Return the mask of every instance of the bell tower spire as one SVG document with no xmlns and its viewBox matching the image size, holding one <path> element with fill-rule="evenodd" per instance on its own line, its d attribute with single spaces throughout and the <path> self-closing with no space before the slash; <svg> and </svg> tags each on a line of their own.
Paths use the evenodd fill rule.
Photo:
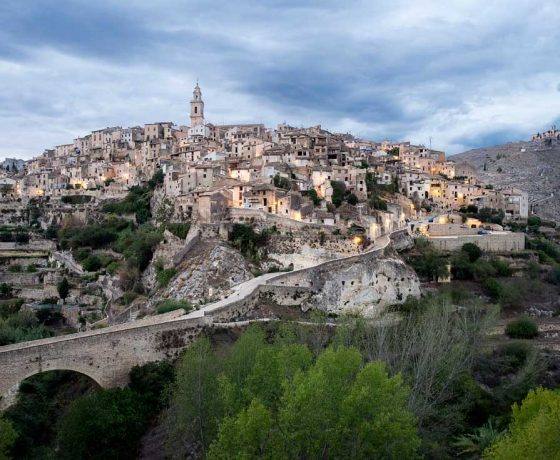
<svg viewBox="0 0 560 460">
<path fill-rule="evenodd" d="M 198 83 L 198 78 L 197 82 L 193 92 L 193 97 L 190 103 L 190 115 L 191 127 L 202 125 L 204 125 L 204 103 L 202 97 L 201 90 Z"/>
</svg>

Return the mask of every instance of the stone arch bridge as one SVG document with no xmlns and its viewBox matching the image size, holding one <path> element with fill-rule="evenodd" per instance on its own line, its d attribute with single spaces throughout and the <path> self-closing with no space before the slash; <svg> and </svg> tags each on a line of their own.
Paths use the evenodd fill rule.
<svg viewBox="0 0 560 460">
<path fill-rule="evenodd" d="M 371 273 L 363 292 L 378 296 L 378 302 L 384 299 L 406 298 L 406 296 L 419 294 L 418 283 L 415 273 L 406 267 L 401 260 L 388 258 L 381 267 L 380 255 L 397 233 L 377 239 L 373 249 L 361 254 L 330 261 L 311 267 L 291 272 L 266 274 L 238 285 L 229 297 L 188 314 L 181 310 L 96 330 L 21 343 L 0 347 L 0 409 L 8 407 L 14 400 L 21 382 L 34 374 L 55 370 L 71 370 L 87 375 L 104 388 L 123 386 L 128 382 L 129 373 L 133 366 L 175 357 L 201 333 L 216 323 L 228 322 L 240 317 L 257 306 L 265 298 L 274 300 L 281 304 L 294 304 L 294 298 L 303 299 L 323 295 L 324 291 L 331 290 L 355 297 L 351 290 L 363 281 L 363 274 L 356 274 L 356 263 Z M 372 281 L 381 271 L 384 277 L 391 276 L 381 289 L 377 284 L 378 280 Z M 314 286 L 310 279 L 324 280 L 321 287 Z"/>
</svg>

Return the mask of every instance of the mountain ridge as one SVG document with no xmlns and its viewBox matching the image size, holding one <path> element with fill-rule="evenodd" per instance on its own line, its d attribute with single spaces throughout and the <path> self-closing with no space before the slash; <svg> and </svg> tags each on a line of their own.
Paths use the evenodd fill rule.
<svg viewBox="0 0 560 460">
<path fill-rule="evenodd" d="M 474 149 L 451 156 L 450 160 L 457 162 L 465 162 L 473 166 L 482 182 L 500 187 L 515 187 L 529 192 L 529 202 L 533 212 L 544 218 L 560 221 L 560 202 L 558 198 L 560 194 L 560 142 L 554 140 L 540 141 L 524 141 L 510 142 L 499 145 Z"/>
</svg>

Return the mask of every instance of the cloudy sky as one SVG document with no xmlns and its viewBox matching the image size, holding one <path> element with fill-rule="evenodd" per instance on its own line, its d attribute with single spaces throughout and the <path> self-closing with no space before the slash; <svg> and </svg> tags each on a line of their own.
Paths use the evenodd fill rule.
<svg viewBox="0 0 560 460">
<path fill-rule="evenodd" d="M 374 139 L 405 139 L 426 144 L 454 153 L 480 146 L 527 138 L 531 133 L 548 127 L 560 119 L 560 11 L 557 0 L 528 1 L 472 0 L 279 1 L 97 0 L 0 0 L 0 158 L 11 156 L 29 158 L 48 148 L 100 128 L 113 125 L 130 126 L 158 120 L 186 124 L 193 84 L 199 78 L 206 105 L 206 118 L 213 123 L 264 122 L 270 127 L 284 121 L 294 125 L 322 124 L 325 128 Z"/>
</svg>

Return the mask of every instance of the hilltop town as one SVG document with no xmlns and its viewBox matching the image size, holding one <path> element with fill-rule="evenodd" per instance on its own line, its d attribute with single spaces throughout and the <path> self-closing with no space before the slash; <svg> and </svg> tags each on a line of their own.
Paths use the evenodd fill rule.
<svg viewBox="0 0 560 460">
<path fill-rule="evenodd" d="M 4 223 L 15 223 L 18 217 L 11 215 L 31 202 L 42 202 L 46 214 L 40 225 L 59 224 L 66 215 L 64 203 L 80 204 L 123 198 L 132 187 L 144 184 L 157 173 L 164 175 L 161 196 L 171 200 L 172 209 L 168 210 L 173 220 L 197 219 L 203 222 L 215 222 L 230 216 L 250 216 L 257 211 L 309 223 L 339 224 L 348 206 L 339 207 L 343 202 L 351 206 L 361 223 L 377 223 L 379 213 L 371 210 L 396 212 L 396 205 L 408 217 L 424 210 L 455 210 L 472 205 L 502 211 L 507 219 L 525 219 L 528 215 L 528 194 L 514 188 L 494 189 L 479 182 L 474 170 L 466 164 L 446 160 L 445 153 L 405 142 L 377 142 L 358 139 L 349 134 L 332 133 L 318 126 L 298 128 L 283 124 L 272 130 L 261 124 L 215 125 L 206 121 L 201 88 L 196 84 L 190 104 L 190 126 L 176 125 L 171 122 L 150 123 L 140 127 L 99 129 L 70 143 L 56 146 L 22 165 L 11 161 L 3 167 L 0 181 Z M 385 202 L 382 198 L 367 196 L 374 184 L 403 197 L 399 200 L 392 196 Z M 370 238 L 376 236 L 376 230 L 371 230 Z"/>
<path fill-rule="evenodd" d="M 298 128 L 282 124 L 271 130 L 262 124 L 215 125 L 206 121 L 202 91 L 197 82 L 191 98 L 189 127 L 165 121 L 132 128 L 108 127 L 50 149 L 25 163 L 9 158 L 1 167 L 0 219 L 3 257 L 9 262 L 0 271 L 0 282 L 35 309 L 57 302 L 59 282 L 66 280 L 71 288 L 61 310 L 66 322 L 81 329 L 128 321 L 156 311 L 165 300 L 186 301 L 195 308 L 227 297 L 235 287 L 263 273 L 303 268 L 369 250 L 381 236 L 406 227 L 429 238 L 437 249 L 453 250 L 470 241 L 489 251 L 523 249 L 523 234 L 504 231 L 504 224 L 527 220 L 529 213 L 528 194 L 514 187 L 500 188 L 481 183 L 474 169 L 466 163 L 449 161 L 443 152 L 405 142 L 363 140 L 348 134 L 332 133 L 318 126 Z M 396 291 L 383 297 L 381 288 L 368 298 L 358 295 L 345 302 L 340 293 L 318 307 L 326 311 L 378 312 L 382 306 L 407 299 Z M 379 303 L 372 307 L 371 297 L 379 296 Z M 468 214 L 468 222 L 456 213 Z"/>
</svg>

